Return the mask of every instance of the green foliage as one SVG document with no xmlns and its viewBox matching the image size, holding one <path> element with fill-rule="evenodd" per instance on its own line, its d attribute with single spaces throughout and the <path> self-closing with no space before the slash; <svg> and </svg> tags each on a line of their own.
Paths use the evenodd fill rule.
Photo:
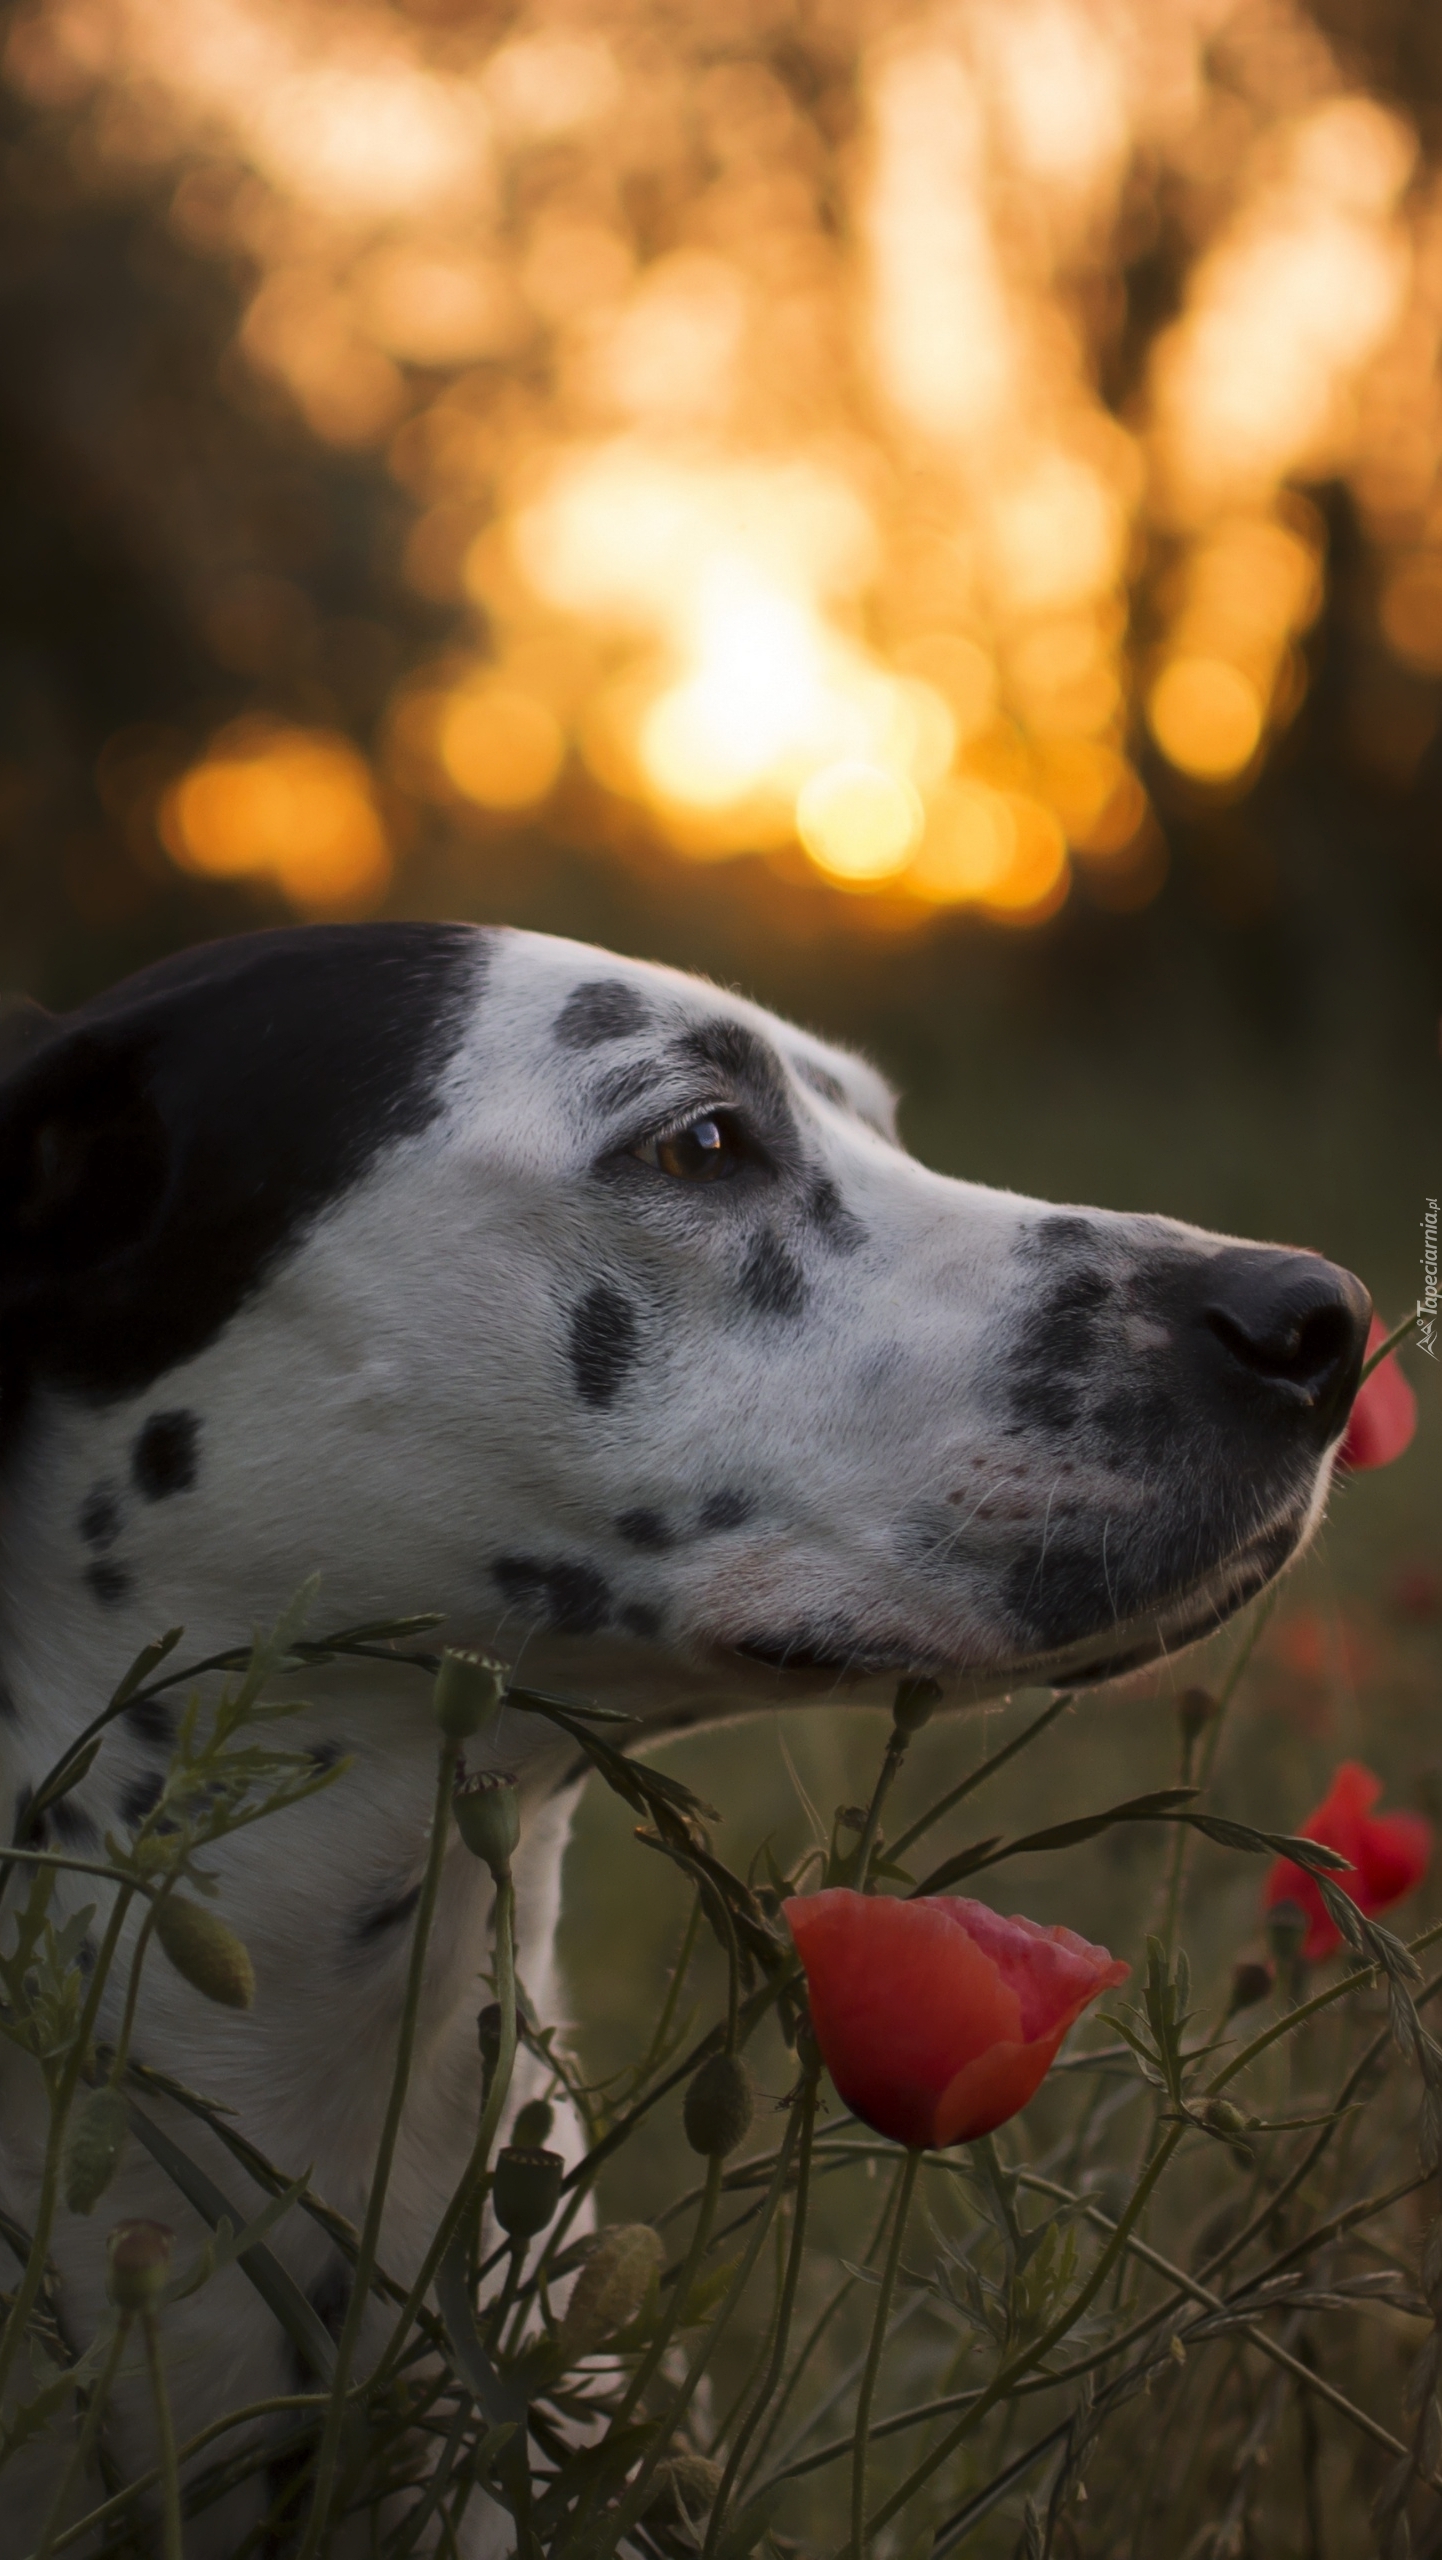
<svg viewBox="0 0 1442 2560">
<path fill-rule="evenodd" d="M 271 2514 L 301 2560 L 335 2551 L 341 2516 L 362 2514 L 377 2560 L 450 2549 L 480 2493 L 509 2516 L 521 2560 L 1109 2560 L 1156 2516 L 1150 2477 L 1159 2429 L 1189 2480 L 1193 2560 L 1214 2560 L 1242 2519 L 1265 2560 L 1303 2560 L 1308 2448 L 1327 2436 L 1381 2550 L 1442 2514 L 1442 2237 L 1416 2250 L 1416 2217 L 1437 2157 L 1442 2055 L 1425 2022 L 1419 1952 L 1347 1901 L 1334 1853 L 1216 1812 L 1207 1796 L 1215 1734 L 1236 1679 L 1204 1733 L 1199 1786 L 1196 1732 L 1182 1731 L 1183 1783 L 954 1848 L 915 1887 L 902 1859 L 1026 1749 L 1036 1750 L 1066 1702 L 1054 1700 L 887 1846 L 879 1820 L 915 1743 L 937 1736 L 920 1714 L 893 1719 L 868 1801 L 844 1807 L 789 1859 L 774 1836 L 741 1866 L 718 1853 L 715 1816 L 693 1788 L 629 1754 L 584 1703 L 511 1688 L 509 1706 L 563 1730 L 640 1825 L 633 1843 L 680 1873 L 689 1902 L 659 2006 L 618 2068 L 591 2076 L 578 2038 L 528 2013 L 515 1978 L 504 1862 L 497 1892 L 492 1998 L 481 2013 L 484 2101 L 465 2175 L 409 2288 L 387 2271 L 379 2244 L 389 2152 L 358 2231 L 294 2164 L 267 2160 L 241 2123 L 130 2057 L 137 1992 L 154 1941 L 210 1996 L 234 1996 L 244 1956 L 215 1899 L 205 1853 L 239 1829 L 283 1815 L 345 1771 L 321 1770 L 284 1735 L 306 1666 L 352 1654 L 406 1662 L 432 1683 L 437 1659 L 415 1643 L 430 1622 L 303 1637 L 304 1604 L 250 1648 L 175 1669 L 176 1634 L 148 1649 L 45 1782 L 50 1803 L 81 1781 L 123 1704 L 177 1690 L 186 1700 L 155 1811 L 125 1840 L 107 1839 L 103 1862 L 43 1850 L 26 1830 L 4 1855 L 0 2030 L 40 2077 L 52 2138 L 33 2229 L 0 2198 L 0 2240 L 21 2272 L 3 2303 L 7 2420 L 0 2469 L 21 2451 L 50 2446 L 67 2519 L 106 2506 L 107 2560 L 142 2560 L 152 2550 L 149 2496 L 170 2544 L 244 2482 L 274 2483 L 287 2456 L 282 2505 Z M 1132 1997 L 1099 2014 L 1025 2117 L 949 2153 L 903 2154 L 836 2110 L 821 2078 L 780 1904 L 798 1888 L 941 1891 L 1022 1857 L 1073 1877 L 1070 1860 L 1149 1839 L 1163 1850 L 1165 1920 L 1147 1938 Z M 176 2306 L 238 2269 L 314 2379 L 282 2415 L 216 2412 L 203 2437 L 162 2457 L 149 2486 L 115 2473 L 108 2397 L 123 2372 L 164 2395 L 164 2336 Z M 1219 1890 L 1233 1862 L 1284 1855 L 1309 1865 L 1345 1939 L 1341 1969 L 1251 1997 L 1238 2041 L 1233 1945 L 1216 1979 L 1194 1973 L 1175 1931 L 1189 1845 Z M 165 2261 L 151 2301 L 102 2325 L 83 2350 L 65 2332 L 48 2258 L 58 2211 L 91 2214 L 135 2142 L 211 2235 L 183 2266 Z M 355 2273 L 352 2316 L 338 2345 L 288 2270 L 288 2232 L 299 2214 L 324 2231 Z M 440 1722 L 430 1865 L 414 1925 L 406 2016 L 414 2023 L 459 1754 L 448 1707 Z M 677 2181 L 643 2222 L 580 2219 L 664 2124 Z M 208 2130 L 267 2197 L 248 2217 L 173 2130 L 188 2115 Z M 527 2047 L 542 2075 L 500 2150 L 515 2054 Z M 112 1969 L 124 1987 L 123 2026 L 114 2048 L 99 2046 L 98 1985 Z M 571 2170 L 544 2150 L 555 2112 L 573 2106 L 584 2136 Z M 360 2309 L 385 2311 L 388 2342 L 371 2368 L 356 2360 Z M 1302 2466 L 1304 2498 L 1278 2491 L 1288 2465 Z M 390 2093 L 398 2127 L 409 2058 Z"/>
</svg>

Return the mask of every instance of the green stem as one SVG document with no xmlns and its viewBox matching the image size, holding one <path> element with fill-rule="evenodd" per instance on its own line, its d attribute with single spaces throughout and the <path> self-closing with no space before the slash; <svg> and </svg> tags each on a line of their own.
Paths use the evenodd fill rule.
<svg viewBox="0 0 1442 2560">
<path fill-rule="evenodd" d="M 371 2277 L 377 2256 L 382 2216 L 408 2087 L 418 2021 L 428 1940 L 433 1922 L 448 1834 L 451 1802 L 460 1754 L 459 1745 L 446 1739 L 438 1752 L 437 1779 L 425 1873 L 412 1935 L 409 1967 L 389 2096 L 372 2177 L 318 2455 L 309 2516 L 298 2560 L 318 2560 L 328 2527 L 352 2372 L 369 2299 Z"/>
<path fill-rule="evenodd" d="M 83 2479 L 92 2456 L 129 2331 L 129 2315 L 121 2314 L 92 2391 L 78 2438 L 65 2468 L 50 2507 L 33 2560 L 50 2560 L 67 2503 L 77 2478 Z"/>
<path fill-rule="evenodd" d="M 257 2400 L 212 2421 L 181 2447 L 177 2460 L 181 2469 L 217 2437 L 262 2418 L 301 2409 L 317 2411 L 324 2406 L 326 2394 L 282 2395 Z M 108 2527 L 159 2484 L 159 2471 L 154 2467 L 129 2483 L 56 2537 L 53 2548 L 57 2555 Z M 268 2461 L 275 2449 L 272 2443 L 262 2448 Z"/>
<path fill-rule="evenodd" d="M 0 2339 L 0 2406 L 22 2337 L 26 2331 L 44 2274 L 55 2215 L 68 2114 L 81 2072 L 89 2054 L 97 2013 L 135 1885 L 127 1878 L 120 1885 L 90 1981 L 82 2011 L 53 2094 L 34 2234 L 29 2256 Z"/>
<path fill-rule="evenodd" d="M 479 2197 L 486 2177 L 490 2151 L 508 2098 L 517 2048 L 517 1999 L 514 1946 L 515 1899 L 513 1879 L 507 1872 L 497 1881 L 494 1912 L 495 1942 L 495 1986 L 501 2021 L 496 2063 L 486 2094 L 470 2158 L 400 2310 L 393 2334 L 372 2379 L 372 2390 L 382 2387 L 395 2371 L 407 2339 L 452 2240 Z"/>
<path fill-rule="evenodd" d="M 691 1909 L 669 1982 L 659 2019 L 646 2054 L 636 2066 L 631 2081 L 632 2091 L 640 2089 L 663 2058 L 682 1992 L 699 1939 L 703 1918 L 702 1896 L 698 1888 L 694 1896 Z"/>
<path fill-rule="evenodd" d="M 1227 1716 L 1256 1646 L 1274 1610 L 1281 1586 L 1275 1582 L 1260 1600 L 1231 1661 L 1217 1697 L 1215 1712 L 1204 1734 L 1196 1776 L 1199 1789 L 1205 1795 L 1219 1749 Z M 1176 1828 L 1171 1849 L 1162 1936 L 1169 1958 L 1173 1952 L 1186 1876 L 1196 1834 L 1183 1823 Z M 1191 1783 L 1191 1752 L 1184 1749 L 1184 1763 L 1180 1783 Z"/>
<path fill-rule="evenodd" d="M 1181 2140 L 1183 2127 L 1173 2126 L 1161 2141 L 1137 2186 L 1111 2241 L 1104 2247 L 1091 2274 L 1071 2302 L 1032 2345 L 1006 2364 L 949 2432 L 912 2471 L 869 2520 L 868 2531 L 875 2534 L 927 2482 L 998 2402 L 1009 2397 L 1016 2383 L 1051 2354 L 1084 2313 L 1124 2253 L 1131 2232 L 1147 2204 L 1161 2174 Z"/>
<path fill-rule="evenodd" d="M 804 2253 L 810 2188 L 810 2177 L 820 2066 L 820 2055 L 814 2055 L 805 2072 L 800 2099 L 801 2125 L 792 2230 L 769 2360 L 764 2375 L 731 2450 L 715 2500 L 704 2545 L 703 2560 L 713 2560 L 725 2514 L 750 2443 L 763 2415 L 770 2409 L 783 2372 Z"/>
<path fill-rule="evenodd" d="M 850 1880 L 853 1890 L 864 1893 L 867 1889 L 868 1878 L 883 1806 L 907 1754 L 911 1736 L 893 1722 L 883 1759 L 867 1810 Z"/>
<path fill-rule="evenodd" d="M 1052 1724 L 1072 1702 L 1073 1693 L 1064 1692 L 1057 1695 L 1021 1734 L 993 1754 L 914 1823 L 892 1846 L 891 1856 L 899 1861 L 912 1845 L 959 1804 L 976 1791 Z"/>
<path fill-rule="evenodd" d="M 184 2560 L 178 2468 L 175 2441 L 161 2353 L 159 2323 L 153 2311 L 144 2311 L 140 2318 L 154 2402 L 162 2512 L 162 2544 L 164 2560 Z"/>
<path fill-rule="evenodd" d="M 133 2033 L 143 1964 L 163 1901 L 176 1879 L 172 1876 L 165 1890 L 152 1898 L 142 1920 L 132 1955 L 124 2007 L 108 2077 L 108 2085 L 117 2091 L 121 2088 L 128 2062 L 129 2049 Z"/>
<path fill-rule="evenodd" d="M 851 2490 L 851 2552 L 854 2560 L 864 2560 L 866 2545 L 865 2497 L 869 2425 L 899 2268 L 906 2225 L 922 2153 L 908 2148 L 900 2165 L 894 2192 L 894 2218 L 873 2321 L 869 2348 L 858 2394 L 855 2424 Z"/>
<path fill-rule="evenodd" d="M 823 2336 L 859 2279 L 848 2272 L 817 2316 L 769 2418 L 760 2443 L 750 2477 L 754 2478 L 779 2428 L 780 2422 Z M 790 2440 L 779 2459 L 783 2466 L 834 2404 L 829 2393 Z M 889 2194 L 859 2263 L 869 2267 L 883 2239 L 890 2212 Z"/>
<path fill-rule="evenodd" d="M 643 2512 L 653 2475 L 666 2447 L 683 2420 L 702 2377 L 749 2282 L 788 2183 L 791 2159 L 799 2132 L 798 2118 L 793 2114 L 758 2225 L 719 2308 L 702 2335 L 683 2379 L 656 2430 L 655 2437 L 622 2501 L 604 2521 L 609 2528 L 609 2550 L 614 2553 L 624 2546 Z M 591 2560 L 596 2538 L 577 2537 L 577 2554 Z"/>
<path fill-rule="evenodd" d="M 1415 1309 L 1395 1326 L 1365 1361 L 1359 1377 L 1359 1390 L 1384 1360 L 1399 1347 L 1416 1328 L 1419 1320 L 1418 1313 Z"/>
</svg>

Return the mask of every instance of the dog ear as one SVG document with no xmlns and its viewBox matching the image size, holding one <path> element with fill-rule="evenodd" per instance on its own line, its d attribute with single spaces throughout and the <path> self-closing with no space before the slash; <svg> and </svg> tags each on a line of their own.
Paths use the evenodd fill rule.
<svg viewBox="0 0 1442 2560">
<path fill-rule="evenodd" d="M 116 1294 L 116 1281 L 156 1227 L 167 1184 L 168 1148 L 160 1114 L 148 1089 L 144 1046 L 132 1031 L 67 1031 L 28 1007 L 18 1062 L 4 1075 L 5 1045 L 0 1025 L 0 1328 L 4 1329 L 7 1366 L 18 1353 L 62 1352 L 67 1329 L 79 1319 L 88 1332 Z"/>
</svg>

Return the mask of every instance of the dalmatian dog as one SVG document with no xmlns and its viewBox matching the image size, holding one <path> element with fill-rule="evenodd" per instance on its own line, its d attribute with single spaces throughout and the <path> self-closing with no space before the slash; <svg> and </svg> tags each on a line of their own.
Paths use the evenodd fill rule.
<svg viewBox="0 0 1442 2560">
<path fill-rule="evenodd" d="M 147 1640 L 181 1622 L 189 1658 L 241 1641 L 318 1569 L 325 1627 L 439 1610 L 446 1640 L 496 1651 L 536 1685 L 626 1705 L 651 1733 L 807 1698 L 886 1700 L 899 1670 L 930 1671 L 957 1697 L 1101 1680 L 1208 1633 L 1281 1571 L 1317 1523 L 1362 1360 L 1370 1303 L 1358 1281 L 1312 1254 L 1235 1241 L 1160 1218 L 1056 1207 L 931 1173 L 897 1142 L 891 1093 L 871 1066 L 698 979 L 528 932 L 402 922 L 240 936 L 159 964 L 62 1019 L 25 1014 L 0 1081 L 0 1671 L 0 1763 L 13 1812 Z M 353 1764 L 333 1786 L 213 1853 L 222 1911 L 251 1949 L 258 1992 L 248 2015 L 213 2007 L 160 1960 L 147 1967 L 134 2051 L 223 2105 L 265 2154 L 359 2221 L 386 2092 L 435 1775 L 426 1683 L 388 1663 L 318 1672 L 296 1727 L 306 1747 Z M 382 2260 L 402 2279 L 420 2263 L 476 2124 L 490 1879 L 457 1842 L 444 1871 L 413 2082 L 383 2230 Z M 166 2325 L 180 2441 L 225 2408 L 299 2387 L 287 2344 L 234 2267 L 175 2309 Z M 522 1775 L 521 1974 L 544 2010 L 574 1774 L 553 1730 L 509 1709 L 495 1753 Z M 172 1728 L 154 1704 L 119 1721 L 85 1782 L 53 1811 L 51 1843 L 82 1856 L 154 1805 Z M 94 2220 L 61 2212 L 54 2245 L 65 2322 L 80 2342 L 103 2314 L 103 2227 L 136 2213 L 203 2235 L 170 2181 L 135 2144 Z M 0 2065 L 0 2190 L 20 2222 L 34 2207 L 44 2111 L 10 2050 Z M 321 2230 L 292 2212 L 271 2243 L 334 2324 L 345 2277 Z M 53 2482 L 54 2444 L 6 2477 L 9 2548 L 28 2550 Z M 243 2216 L 263 2199 L 203 2126 L 155 2107 Z M 186 2551 L 223 2560 L 255 2522 L 252 2490 L 196 2518 Z M 71 1908 L 107 1889 L 68 1878 Z"/>
</svg>

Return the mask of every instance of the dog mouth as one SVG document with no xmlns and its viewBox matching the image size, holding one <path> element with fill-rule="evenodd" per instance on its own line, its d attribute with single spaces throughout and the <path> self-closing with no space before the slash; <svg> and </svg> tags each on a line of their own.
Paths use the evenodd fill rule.
<svg viewBox="0 0 1442 2560">
<path fill-rule="evenodd" d="M 725 1650 L 809 1687 L 914 1671 L 933 1672 L 961 1694 L 980 1697 L 1021 1686 L 1096 1686 L 1205 1639 L 1256 1598 L 1290 1562 L 1306 1535 L 1309 1515 L 1303 1508 L 1259 1533 L 1205 1576 L 1104 1628 L 1089 1628 L 1074 1639 L 985 1664 L 949 1658 L 930 1641 L 883 1640 L 800 1627 L 786 1633 L 760 1632 L 733 1641 Z"/>
</svg>

